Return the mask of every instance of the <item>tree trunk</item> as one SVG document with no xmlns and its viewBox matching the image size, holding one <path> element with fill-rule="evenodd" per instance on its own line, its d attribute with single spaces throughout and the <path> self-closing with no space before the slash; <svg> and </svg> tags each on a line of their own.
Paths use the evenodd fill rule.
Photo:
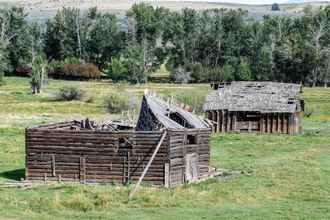
<svg viewBox="0 0 330 220">
<path fill-rule="evenodd" d="M 36 94 L 36 86 L 34 85 L 32 85 L 32 94 Z"/>
<path fill-rule="evenodd" d="M 313 88 L 316 87 L 316 81 L 314 79 L 312 85 Z"/>
</svg>

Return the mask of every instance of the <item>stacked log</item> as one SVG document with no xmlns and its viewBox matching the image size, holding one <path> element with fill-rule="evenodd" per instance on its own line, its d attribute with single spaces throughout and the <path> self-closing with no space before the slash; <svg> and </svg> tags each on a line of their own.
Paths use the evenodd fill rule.
<svg viewBox="0 0 330 220">
<path fill-rule="evenodd" d="M 26 160 L 26 175 L 28 180 L 47 180 L 105 182 L 119 182 L 136 181 L 140 176 L 152 153 L 160 138 L 162 133 L 157 131 L 151 132 L 120 131 L 118 132 L 103 132 L 80 130 L 82 131 L 56 130 L 34 129 L 28 129 L 26 135 L 26 151 L 27 155 Z M 161 147 L 143 181 L 158 185 L 164 184 L 164 165 L 167 158 L 167 147 L 166 142 Z M 121 139 L 129 139 L 133 146 L 128 146 L 127 149 L 119 147 L 119 143 Z"/>
</svg>

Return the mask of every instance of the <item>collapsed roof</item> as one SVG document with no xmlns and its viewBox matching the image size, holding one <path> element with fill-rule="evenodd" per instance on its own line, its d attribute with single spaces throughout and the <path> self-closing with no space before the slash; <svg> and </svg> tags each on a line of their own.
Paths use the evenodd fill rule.
<svg viewBox="0 0 330 220">
<path fill-rule="evenodd" d="M 203 107 L 204 111 L 220 110 L 237 111 L 244 111 L 266 113 L 292 113 L 302 111 L 302 101 L 299 95 L 301 91 L 301 85 L 297 84 L 266 82 L 243 82 L 235 82 L 217 85 L 216 90 L 211 90 L 207 96 L 206 101 Z"/>
<path fill-rule="evenodd" d="M 196 129 L 209 128 L 208 124 L 196 115 L 185 110 L 175 104 L 171 104 L 169 101 L 167 102 L 160 98 L 146 91 L 143 97 L 140 114 L 139 118 L 137 123 L 136 130 L 142 131 L 146 131 L 157 130 L 162 128 L 182 130 L 183 129 Z"/>
</svg>

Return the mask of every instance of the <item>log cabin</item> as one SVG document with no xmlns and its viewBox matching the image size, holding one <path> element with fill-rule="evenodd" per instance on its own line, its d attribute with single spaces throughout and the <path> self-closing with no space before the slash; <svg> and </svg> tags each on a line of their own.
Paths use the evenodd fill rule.
<svg viewBox="0 0 330 220">
<path fill-rule="evenodd" d="M 167 101 L 147 91 L 142 100 L 141 109 L 138 121 L 135 127 L 118 123 L 98 124 L 88 120 L 66 122 L 39 126 L 26 129 L 26 179 L 31 180 L 54 181 L 71 181 L 97 183 L 115 183 L 126 184 L 142 180 L 145 184 L 158 185 L 168 187 L 174 187 L 189 182 L 195 182 L 207 178 L 211 170 L 210 164 L 210 150 L 209 141 L 211 130 L 210 125 L 197 116 L 183 109 L 171 101 Z"/>
<path fill-rule="evenodd" d="M 215 83 L 211 84 L 211 90 L 208 94 L 203 108 L 208 118 L 213 124 L 212 128 L 213 132 L 223 133 L 228 132 L 249 132 L 270 133 L 293 134 L 297 134 L 301 132 L 301 119 L 304 108 L 304 100 L 300 97 L 301 89 L 301 85 L 296 84 L 269 82 L 232 82 L 230 83 Z"/>
</svg>

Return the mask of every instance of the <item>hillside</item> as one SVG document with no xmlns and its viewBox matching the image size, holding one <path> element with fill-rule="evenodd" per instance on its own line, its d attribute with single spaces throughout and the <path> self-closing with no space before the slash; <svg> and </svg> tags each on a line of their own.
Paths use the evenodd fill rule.
<svg viewBox="0 0 330 220">
<path fill-rule="evenodd" d="M 109 11 L 121 15 L 135 3 L 143 1 L 129 0 L 123 0 L 119 1 L 113 0 L 93 0 L 89 1 L 83 0 L 78 1 L 72 0 L 46 0 L 48 1 L 32 0 L 23 1 L 19 0 L 0 0 L 0 7 L 9 7 L 15 5 L 23 6 L 29 14 L 29 19 L 36 20 L 44 20 L 51 16 L 53 16 L 58 9 L 62 7 L 78 7 L 85 11 L 88 8 L 97 6 L 101 11 Z M 305 2 L 301 3 L 301 1 L 293 0 L 293 4 L 288 3 L 280 5 L 281 11 L 279 12 L 271 12 L 271 5 L 261 5 L 241 4 L 195 1 L 183 1 L 163 0 L 153 1 L 149 0 L 150 4 L 161 7 L 160 6 L 168 8 L 172 10 L 179 10 L 187 7 L 201 10 L 213 8 L 241 9 L 249 11 L 251 16 L 260 19 L 264 15 L 271 14 L 269 15 L 292 16 L 298 16 L 307 5 L 311 5 L 315 8 L 329 4 L 329 2 Z"/>
</svg>

